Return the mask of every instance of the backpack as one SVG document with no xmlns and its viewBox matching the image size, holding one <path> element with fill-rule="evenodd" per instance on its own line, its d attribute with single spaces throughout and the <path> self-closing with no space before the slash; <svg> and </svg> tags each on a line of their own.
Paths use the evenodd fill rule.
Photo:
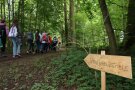
<svg viewBox="0 0 135 90">
<path fill-rule="evenodd" d="M 0 38 L 6 38 L 6 29 L 5 25 L 1 25 L 3 26 L 0 26 Z"/>
<path fill-rule="evenodd" d="M 52 39 L 50 35 L 48 38 L 50 45 L 52 43 Z"/>
<path fill-rule="evenodd" d="M 43 34 L 42 40 L 47 42 L 48 40 L 47 39 L 47 35 L 45 34 Z"/>
<path fill-rule="evenodd" d="M 28 34 L 27 39 L 32 40 L 33 40 L 33 36 L 32 32 L 28 32 Z"/>
<path fill-rule="evenodd" d="M 36 41 L 40 41 L 40 38 L 39 33 L 36 33 L 35 38 Z"/>
<path fill-rule="evenodd" d="M 58 40 L 55 36 L 53 39 L 53 43 L 57 43 L 58 41 Z"/>
</svg>

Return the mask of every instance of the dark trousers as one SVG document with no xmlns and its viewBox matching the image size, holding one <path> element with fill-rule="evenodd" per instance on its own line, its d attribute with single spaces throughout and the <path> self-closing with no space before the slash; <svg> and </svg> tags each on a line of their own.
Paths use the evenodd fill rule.
<svg viewBox="0 0 135 90">
<path fill-rule="evenodd" d="M 53 42 L 52 47 L 53 50 L 56 51 L 56 48 L 57 42 Z"/>
<path fill-rule="evenodd" d="M 1 40 L 3 47 L 1 47 L 1 53 L 4 54 L 6 49 L 6 39 L 1 38 Z"/>
<path fill-rule="evenodd" d="M 51 50 L 52 50 L 52 44 L 50 43 L 48 43 L 48 49 Z"/>
<path fill-rule="evenodd" d="M 29 38 L 28 43 L 28 47 L 29 45 L 28 51 L 30 52 L 34 52 L 34 45 L 33 40 L 30 40 Z"/>
<path fill-rule="evenodd" d="M 40 41 L 36 41 L 36 52 L 39 53 L 41 48 L 41 44 Z"/>
<path fill-rule="evenodd" d="M 42 49 L 41 47 L 42 51 L 41 49 L 42 52 L 47 52 L 48 50 L 48 43 L 42 43 Z"/>
</svg>

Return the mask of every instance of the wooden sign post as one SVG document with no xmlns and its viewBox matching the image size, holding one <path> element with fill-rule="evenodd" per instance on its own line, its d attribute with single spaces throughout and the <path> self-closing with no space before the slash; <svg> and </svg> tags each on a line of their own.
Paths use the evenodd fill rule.
<svg viewBox="0 0 135 90">
<path fill-rule="evenodd" d="M 127 78 L 132 79 L 132 72 L 131 57 L 127 56 L 123 56 L 109 55 L 105 55 L 105 51 L 103 51 L 102 50 L 101 55 L 97 54 L 90 54 L 84 59 L 87 65 L 91 68 L 96 69 L 101 71 L 101 90 L 106 90 L 106 72 L 109 73 L 113 74 Z"/>
<path fill-rule="evenodd" d="M 106 90 L 106 73 L 103 71 L 101 71 L 101 90 Z M 105 55 L 105 51 L 101 51 L 101 55 Z"/>
</svg>

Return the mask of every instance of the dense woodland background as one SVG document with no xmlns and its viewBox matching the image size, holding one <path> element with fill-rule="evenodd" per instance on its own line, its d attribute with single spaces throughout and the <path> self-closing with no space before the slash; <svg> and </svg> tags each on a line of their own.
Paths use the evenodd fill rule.
<svg viewBox="0 0 135 90">
<path fill-rule="evenodd" d="M 0 3 L 0 15 L 1 17 L 6 19 L 8 27 L 11 28 L 12 20 L 15 18 L 19 20 L 19 24 L 22 32 L 25 32 L 31 30 L 35 32 L 38 28 L 41 32 L 44 31 L 54 34 L 55 33 L 60 34 L 62 38 L 64 43 L 73 42 L 78 43 L 83 47 L 91 48 L 104 49 L 110 50 L 110 54 L 119 54 L 118 50 L 123 50 L 128 53 L 130 52 L 130 49 L 134 47 L 135 39 L 135 33 L 134 29 L 135 27 L 134 23 L 135 23 L 134 17 L 135 13 L 133 13 L 135 9 L 134 0 L 1 0 Z"/>
<path fill-rule="evenodd" d="M 100 90 L 101 84 L 100 82 L 101 78 L 100 71 L 88 68 L 86 64 L 83 59 L 90 53 L 99 53 L 102 49 L 106 50 L 107 54 L 117 54 L 128 55 L 132 57 L 132 67 L 133 79 L 131 80 L 107 73 L 107 90 L 135 90 L 135 78 L 134 80 L 135 72 L 135 38 L 135 0 L 0 0 L 0 19 L 5 17 L 8 28 L 10 28 L 12 24 L 13 19 L 18 19 L 21 33 L 22 32 L 24 36 L 26 32 L 31 31 L 36 32 L 37 28 L 42 32 L 44 31 L 53 35 L 61 36 L 63 45 L 64 46 L 63 51 L 51 52 L 44 54 L 29 55 L 23 54 L 23 57 L 15 60 L 13 60 L 9 57 L 0 59 L 0 89 L 3 90 Z M 23 42 L 26 42 L 24 38 Z"/>
</svg>

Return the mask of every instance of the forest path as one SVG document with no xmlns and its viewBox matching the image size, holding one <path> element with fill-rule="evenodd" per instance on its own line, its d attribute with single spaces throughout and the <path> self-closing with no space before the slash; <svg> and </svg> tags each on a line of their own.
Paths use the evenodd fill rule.
<svg viewBox="0 0 135 90">
<path fill-rule="evenodd" d="M 11 55 L 7 57 L 3 58 L 0 58 L 0 90 L 30 90 L 33 84 L 35 83 L 39 83 L 44 82 L 45 76 L 47 75 L 48 69 L 49 66 L 48 66 L 51 60 L 60 56 L 65 50 L 63 49 L 61 50 L 60 50 L 56 52 L 52 51 L 45 54 L 34 54 L 36 55 L 30 54 L 23 54 L 21 58 L 19 58 L 13 59 Z"/>
</svg>

